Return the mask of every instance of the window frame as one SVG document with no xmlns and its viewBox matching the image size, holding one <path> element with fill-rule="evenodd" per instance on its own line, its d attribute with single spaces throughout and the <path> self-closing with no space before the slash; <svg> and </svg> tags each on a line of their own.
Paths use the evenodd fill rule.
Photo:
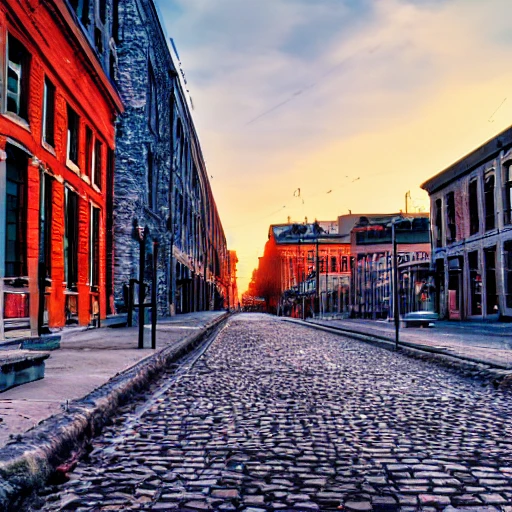
<svg viewBox="0 0 512 512">
<path fill-rule="evenodd" d="M 80 117 L 76 111 L 67 103 L 67 126 L 66 161 L 66 165 L 75 172 L 79 172 L 79 160 L 80 128 Z M 73 126 L 71 124 L 73 119 Z"/>
<path fill-rule="evenodd" d="M 475 176 L 469 180 L 468 185 L 468 208 L 469 228 L 469 232 L 470 236 L 478 234 L 480 231 L 480 221 L 479 202 L 478 198 L 479 194 L 479 182 L 478 177 Z M 475 189 L 474 198 L 474 205 L 472 205 L 472 193 L 471 193 L 473 184 Z"/>
<path fill-rule="evenodd" d="M 455 195 L 455 191 L 449 191 L 445 196 L 446 222 L 446 245 L 451 245 L 456 241 L 457 237 L 456 216 Z"/>
<path fill-rule="evenodd" d="M 3 108 L 5 113 L 16 117 L 28 125 L 29 119 L 29 98 L 30 66 L 31 55 L 20 39 L 16 37 L 8 31 L 6 35 L 5 58 L 5 68 L 4 103 Z M 19 63 L 12 61 L 10 53 L 13 43 L 20 46 L 21 56 Z M 17 93 L 9 92 L 9 74 L 11 72 L 18 75 L 17 84 Z M 9 109 L 9 98 L 15 102 L 17 106 L 15 111 Z M 15 65 L 19 67 L 17 71 Z"/>
<path fill-rule="evenodd" d="M 92 202 L 90 202 L 90 215 L 89 238 L 89 285 L 93 288 L 97 289 L 99 287 L 100 277 L 100 243 L 101 221 L 101 208 Z M 95 214 L 97 214 L 97 226 L 95 226 Z"/>
<path fill-rule="evenodd" d="M 42 142 L 53 148 L 55 147 L 55 107 L 56 87 L 47 75 L 46 77 L 45 75 L 43 87 L 43 100 L 42 123 Z M 51 96 L 51 101 L 48 100 Z M 50 104 L 51 104 L 51 108 L 49 109 Z M 49 92 L 51 92 L 50 97 Z"/>
<path fill-rule="evenodd" d="M 65 195 L 64 222 L 64 242 L 63 246 L 64 254 L 64 279 L 67 290 L 76 290 L 78 282 L 78 253 L 79 221 L 79 194 L 72 188 L 66 185 L 64 188 Z M 75 205 L 73 222 L 71 225 L 69 216 L 70 210 L 70 193 L 74 196 Z"/>
<path fill-rule="evenodd" d="M 93 144 L 93 156 L 91 164 L 91 184 L 100 191 L 102 188 L 103 166 L 103 143 L 96 137 Z"/>
<path fill-rule="evenodd" d="M 435 243 L 435 247 L 438 248 L 443 247 L 444 243 L 443 242 L 443 230 L 444 232 L 443 225 L 443 201 L 441 197 L 438 197 L 434 202 L 434 211 L 435 219 L 434 217 L 435 238 L 434 236 Z"/>
<path fill-rule="evenodd" d="M 6 205 L 5 230 L 4 241 L 5 245 L 4 270 L 5 277 L 25 277 L 27 274 L 27 247 L 26 240 L 27 232 L 26 227 L 27 212 L 28 172 L 28 156 L 20 149 L 15 146 L 8 146 L 7 150 L 8 156 L 6 162 L 6 178 L 5 201 Z M 17 200 L 15 209 L 16 213 L 15 231 L 16 235 L 15 239 L 9 240 L 9 233 L 13 231 L 8 229 L 13 223 L 9 223 L 9 182 L 14 183 L 17 188 L 16 196 Z M 15 248 L 16 258 L 12 261 L 8 259 L 9 243 L 15 242 Z M 9 176 L 9 165 L 13 165 L 16 169 L 18 175 L 17 179 Z M 25 168 L 23 168 L 21 158 L 19 161 L 17 157 L 22 155 L 26 160 Z M 13 157 L 9 159 L 9 151 L 12 151 Z M 11 273 L 9 265 L 13 265 L 13 270 Z"/>
<path fill-rule="evenodd" d="M 483 177 L 484 187 L 484 227 L 486 232 L 496 229 L 496 175 L 494 170 L 485 172 Z M 492 188 L 488 189 L 487 184 L 492 182 Z"/>
</svg>

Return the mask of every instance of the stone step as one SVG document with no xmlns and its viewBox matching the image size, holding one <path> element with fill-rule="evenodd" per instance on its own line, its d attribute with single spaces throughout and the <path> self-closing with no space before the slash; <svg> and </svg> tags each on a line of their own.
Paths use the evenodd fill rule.
<svg viewBox="0 0 512 512">
<path fill-rule="evenodd" d="M 44 378 L 45 360 L 51 355 L 46 352 L 36 352 L 25 350 L 0 350 L 0 392 L 4 391 L 12 387 Z"/>
</svg>

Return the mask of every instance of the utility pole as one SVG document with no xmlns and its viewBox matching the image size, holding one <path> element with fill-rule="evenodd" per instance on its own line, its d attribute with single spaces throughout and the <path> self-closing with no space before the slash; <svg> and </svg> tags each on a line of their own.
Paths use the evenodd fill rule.
<svg viewBox="0 0 512 512">
<path fill-rule="evenodd" d="M 325 312 L 329 314 L 329 286 L 328 275 L 329 257 L 329 253 L 327 248 L 326 252 L 325 261 L 326 270 L 325 268 L 326 284 L 326 293 L 325 308 Z"/>
<path fill-rule="evenodd" d="M 319 315 L 319 298 L 320 288 L 319 283 L 320 285 L 319 262 L 319 242 L 317 236 L 316 241 L 316 245 L 315 268 L 315 316 Z"/>
</svg>

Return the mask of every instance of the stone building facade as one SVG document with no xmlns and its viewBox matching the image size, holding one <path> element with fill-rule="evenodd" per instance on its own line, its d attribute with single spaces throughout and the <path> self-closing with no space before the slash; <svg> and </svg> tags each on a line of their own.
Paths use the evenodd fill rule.
<svg viewBox="0 0 512 512">
<path fill-rule="evenodd" d="M 398 271 L 398 290 L 400 315 L 415 311 L 429 309 L 431 297 L 429 285 L 430 245 L 430 230 L 428 213 L 396 214 L 373 214 L 357 215 L 358 219 L 351 229 L 351 295 L 350 302 L 351 316 L 372 319 L 393 317 L 393 262 L 392 221 L 395 221 Z"/>
<path fill-rule="evenodd" d="M 508 128 L 449 167 L 425 182 L 422 186 L 430 195 L 432 236 L 432 263 L 436 279 L 437 298 L 436 309 L 441 317 L 457 320 L 470 318 L 491 320 L 503 317 L 512 317 L 512 128 Z"/>
<path fill-rule="evenodd" d="M 123 110 L 121 99 L 103 67 L 110 55 L 106 38 L 100 49 L 77 16 L 75 4 L 60 0 L 11 2 L 2 0 L 0 4 L 0 193 L 4 195 L 0 203 L 0 295 L 7 328 L 30 325 L 33 334 L 37 334 L 43 322 L 54 328 L 70 323 L 89 324 L 93 318 L 105 317 L 107 310 L 107 219 L 109 215 L 108 199 L 113 175 L 113 158 L 115 146 L 115 118 Z M 87 20 L 97 15 L 89 10 Z"/>
<path fill-rule="evenodd" d="M 159 247 L 157 263 L 158 277 L 157 299 L 159 315 L 207 310 L 226 306 L 227 288 L 229 280 L 227 263 L 228 257 L 225 237 L 216 207 L 180 73 L 152 0 L 126 0 L 117 4 L 116 25 L 116 81 L 125 106 L 125 112 L 117 123 L 116 167 L 114 185 L 114 256 L 115 310 L 120 311 L 127 308 L 127 292 L 131 279 L 138 279 L 141 244 L 137 239 L 137 228 L 149 228 L 149 237 L 145 245 L 146 257 L 145 281 L 149 282 L 152 271 L 151 253 L 157 241 Z"/>
</svg>

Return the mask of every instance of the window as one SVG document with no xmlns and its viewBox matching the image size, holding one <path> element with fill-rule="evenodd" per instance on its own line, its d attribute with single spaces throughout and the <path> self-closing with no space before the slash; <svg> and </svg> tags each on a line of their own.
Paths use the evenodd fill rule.
<svg viewBox="0 0 512 512">
<path fill-rule="evenodd" d="M 119 0 L 113 0 L 112 9 L 112 36 L 116 44 L 120 43 L 119 32 Z"/>
<path fill-rule="evenodd" d="M 492 247 L 484 250 L 485 270 L 486 281 L 485 285 L 487 309 L 487 314 L 493 314 L 498 313 L 498 302 L 496 276 L 496 248 Z"/>
<path fill-rule="evenodd" d="M 96 139 L 94 146 L 92 168 L 92 183 L 101 189 L 102 179 L 102 143 Z"/>
<path fill-rule="evenodd" d="M 116 73 L 117 65 L 115 53 L 112 51 L 110 51 L 109 58 L 109 75 L 112 80 L 116 80 Z"/>
<path fill-rule="evenodd" d="M 332 256 L 331 259 L 331 272 L 337 272 L 337 258 L 334 256 Z"/>
<path fill-rule="evenodd" d="M 504 190 L 504 224 L 512 224 L 512 163 L 510 163 L 505 166 L 504 173 L 505 177 Z"/>
<path fill-rule="evenodd" d="M 27 155 L 22 151 L 12 146 L 7 145 L 6 175 L 6 211 L 5 254 L 5 277 L 20 277 L 26 275 L 26 180 L 28 161 Z"/>
<path fill-rule="evenodd" d="M 348 257 L 346 256 L 342 256 L 341 265 L 341 271 L 343 272 L 347 272 L 348 270 Z"/>
<path fill-rule="evenodd" d="M 148 151 L 147 160 L 147 175 L 148 197 L 148 207 L 153 210 L 157 209 L 156 208 L 156 182 L 154 168 L 154 159 L 152 151 Z"/>
<path fill-rule="evenodd" d="M 455 242 L 456 238 L 456 232 L 455 209 L 455 203 L 454 192 L 451 192 L 446 195 L 446 212 L 447 226 L 446 241 L 447 245 Z"/>
<path fill-rule="evenodd" d="M 434 235 L 435 243 L 436 247 L 442 247 L 443 243 L 443 233 L 442 210 L 442 200 L 438 198 L 435 202 L 435 231 Z"/>
<path fill-rule="evenodd" d="M 93 135 L 92 130 L 86 125 L 85 134 L 85 174 L 89 177 L 93 176 L 94 166 L 94 162 L 95 154 L 94 156 Z"/>
<path fill-rule="evenodd" d="M 84 26 L 88 26 L 90 22 L 89 15 L 89 0 L 70 0 L 71 5 L 77 16 Z"/>
<path fill-rule="evenodd" d="M 504 268 L 505 286 L 506 308 L 512 308 L 512 240 L 509 240 L 504 243 Z"/>
<path fill-rule="evenodd" d="M 47 277 L 51 276 L 51 231 L 52 209 L 52 184 L 53 180 L 50 175 L 43 173 L 41 174 L 40 189 L 40 236 L 39 257 L 39 261 L 44 264 Z"/>
<path fill-rule="evenodd" d="M 99 12 L 100 19 L 103 24 L 107 23 L 106 22 L 107 3 L 106 0 L 99 0 L 98 4 Z"/>
<path fill-rule="evenodd" d="M 485 231 L 491 230 L 495 228 L 495 203 L 494 199 L 495 179 L 495 175 L 492 173 L 486 175 L 484 181 L 484 194 L 485 216 Z"/>
<path fill-rule="evenodd" d="M 153 67 L 150 62 L 148 72 L 149 79 L 149 88 L 148 109 L 147 111 L 149 128 L 154 134 L 158 135 L 159 123 L 159 119 L 157 98 L 157 94 L 156 81 Z"/>
<path fill-rule="evenodd" d="M 76 166 L 78 166 L 78 158 L 79 136 L 79 117 L 73 109 L 68 105 L 67 110 L 68 121 L 67 134 L 67 160 L 72 163 Z"/>
<path fill-rule="evenodd" d="M 103 38 L 103 34 L 100 28 L 96 27 L 94 33 L 94 38 L 95 44 L 97 51 L 100 55 L 102 55 L 104 50 Z"/>
<path fill-rule="evenodd" d="M 468 260 L 470 283 L 470 307 L 471 315 L 482 315 L 482 280 L 479 268 L 478 255 L 478 251 L 473 251 L 468 253 Z"/>
<path fill-rule="evenodd" d="M 176 149 L 175 154 L 176 166 L 179 167 L 181 166 L 182 151 L 183 139 L 183 131 L 181 119 L 178 118 L 177 122 L 176 135 Z"/>
<path fill-rule="evenodd" d="M 470 236 L 479 232 L 479 222 L 478 199 L 478 183 L 476 178 L 469 183 L 469 198 L 468 202 L 469 210 Z"/>
<path fill-rule="evenodd" d="M 99 286 L 99 258 L 100 254 L 99 247 L 100 217 L 100 209 L 91 204 L 90 221 L 91 222 L 90 229 L 90 242 L 89 246 L 90 266 L 90 273 L 89 278 L 91 286 Z"/>
<path fill-rule="evenodd" d="M 67 288 L 71 289 L 76 287 L 78 278 L 78 195 L 66 186 L 65 188 L 65 225 L 64 248 L 64 260 L 65 280 L 67 284 Z"/>
<path fill-rule="evenodd" d="M 46 76 L 44 84 L 43 99 L 43 121 L 42 125 L 43 133 L 43 141 L 53 147 L 54 145 L 54 129 L 55 107 L 55 87 Z"/>
<path fill-rule="evenodd" d="M 28 119 L 27 108 L 28 104 L 29 54 L 21 42 L 9 34 L 7 42 L 7 92 L 6 111 L 13 113 L 26 120 Z"/>
</svg>

